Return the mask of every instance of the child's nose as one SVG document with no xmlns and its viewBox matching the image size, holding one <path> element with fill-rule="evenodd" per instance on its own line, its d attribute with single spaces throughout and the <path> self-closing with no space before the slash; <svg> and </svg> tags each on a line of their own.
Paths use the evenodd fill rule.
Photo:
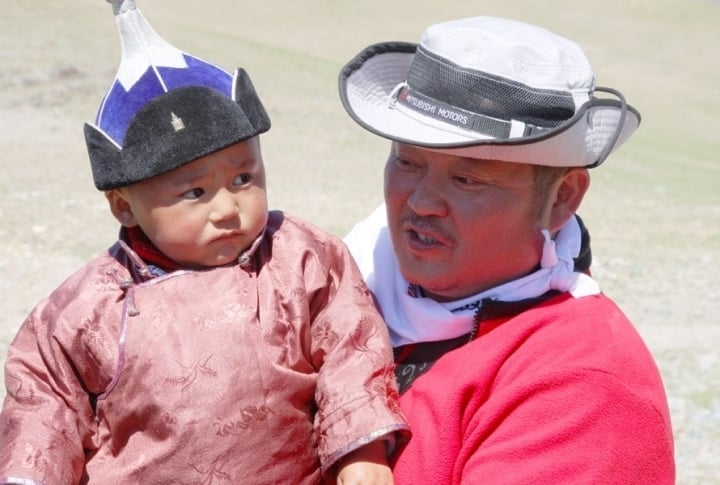
<svg viewBox="0 0 720 485">
<path fill-rule="evenodd" d="M 237 217 L 239 214 L 239 205 L 232 193 L 226 190 L 222 190 L 217 193 L 212 202 L 212 209 L 209 215 L 211 222 L 218 222 Z"/>
</svg>

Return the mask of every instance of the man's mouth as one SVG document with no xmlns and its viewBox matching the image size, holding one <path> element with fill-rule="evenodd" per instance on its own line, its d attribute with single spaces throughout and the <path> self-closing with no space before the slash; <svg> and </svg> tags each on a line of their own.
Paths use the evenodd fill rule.
<svg viewBox="0 0 720 485">
<path fill-rule="evenodd" d="M 401 224 L 401 229 L 406 235 L 407 241 L 418 250 L 424 251 L 442 247 L 449 247 L 453 246 L 453 239 L 439 224 L 427 219 L 416 217 L 405 219 Z"/>
<path fill-rule="evenodd" d="M 417 239 L 421 242 L 425 244 L 437 244 L 437 240 L 431 237 L 424 234 L 418 233 L 414 231 L 413 232 L 414 234 Z"/>
<path fill-rule="evenodd" d="M 407 232 L 409 239 L 410 244 L 415 246 L 417 250 L 422 248 L 427 249 L 440 247 L 446 245 L 445 241 L 437 236 L 422 232 L 410 229 Z"/>
</svg>

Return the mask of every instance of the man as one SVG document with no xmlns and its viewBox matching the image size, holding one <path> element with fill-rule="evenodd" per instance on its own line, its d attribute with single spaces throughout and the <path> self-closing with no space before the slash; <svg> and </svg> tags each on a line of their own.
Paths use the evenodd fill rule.
<svg viewBox="0 0 720 485">
<path fill-rule="evenodd" d="M 575 214 L 589 186 L 589 168 L 598 166 L 637 129 L 641 117 L 616 90 L 596 88 L 593 72 L 582 50 L 573 42 L 538 27 L 504 19 L 481 17 L 435 24 L 425 32 L 419 45 L 397 42 L 370 45 L 344 67 L 340 75 L 340 97 L 349 115 L 365 129 L 393 141 L 385 170 L 385 204 L 345 238 L 381 308 L 393 338 L 402 406 L 413 430 L 413 438 L 394 466 L 397 484 L 554 483 L 674 483 L 673 441 L 667 402 L 659 372 L 646 346 L 624 314 L 600 289 L 589 273 L 590 253 L 588 234 Z M 600 90 L 613 93 L 618 100 L 595 97 Z"/>
</svg>

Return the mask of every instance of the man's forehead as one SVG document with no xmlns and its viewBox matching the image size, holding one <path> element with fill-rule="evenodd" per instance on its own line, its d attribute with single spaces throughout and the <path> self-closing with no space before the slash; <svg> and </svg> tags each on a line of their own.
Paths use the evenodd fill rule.
<svg viewBox="0 0 720 485">
<path fill-rule="evenodd" d="M 493 159 L 472 157 L 447 150 L 419 146 L 393 141 L 393 151 L 401 155 L 412 155 L 420 157 L 430 162 L 436 160 L 451 161 L 460 165 L 466 165 L 484 170 L 511 171 L 518 171 L 532 168 L 531 164 Z"/>
</svg>

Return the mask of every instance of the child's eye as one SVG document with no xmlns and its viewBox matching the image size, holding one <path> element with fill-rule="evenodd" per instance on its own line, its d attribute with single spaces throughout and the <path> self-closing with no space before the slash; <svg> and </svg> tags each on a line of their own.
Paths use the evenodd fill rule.
<svg viewBox="0 0 720 485">
<path fill-rule="evenodd" d="M 194 188 L 182 194 L 182 197 L 189 200 L 194 200 L 200 198 L 205 192 L 203 189 L 199 188 Z"/>
<path fill-rule="evenodd" d="M 236 176 L 233 183 L 237 186 L 241 186 L 246 184 L 250 182 L 252 178 L 252 176 L 248 173 L 244 173 L 237 176 Z"/>
</svg>

